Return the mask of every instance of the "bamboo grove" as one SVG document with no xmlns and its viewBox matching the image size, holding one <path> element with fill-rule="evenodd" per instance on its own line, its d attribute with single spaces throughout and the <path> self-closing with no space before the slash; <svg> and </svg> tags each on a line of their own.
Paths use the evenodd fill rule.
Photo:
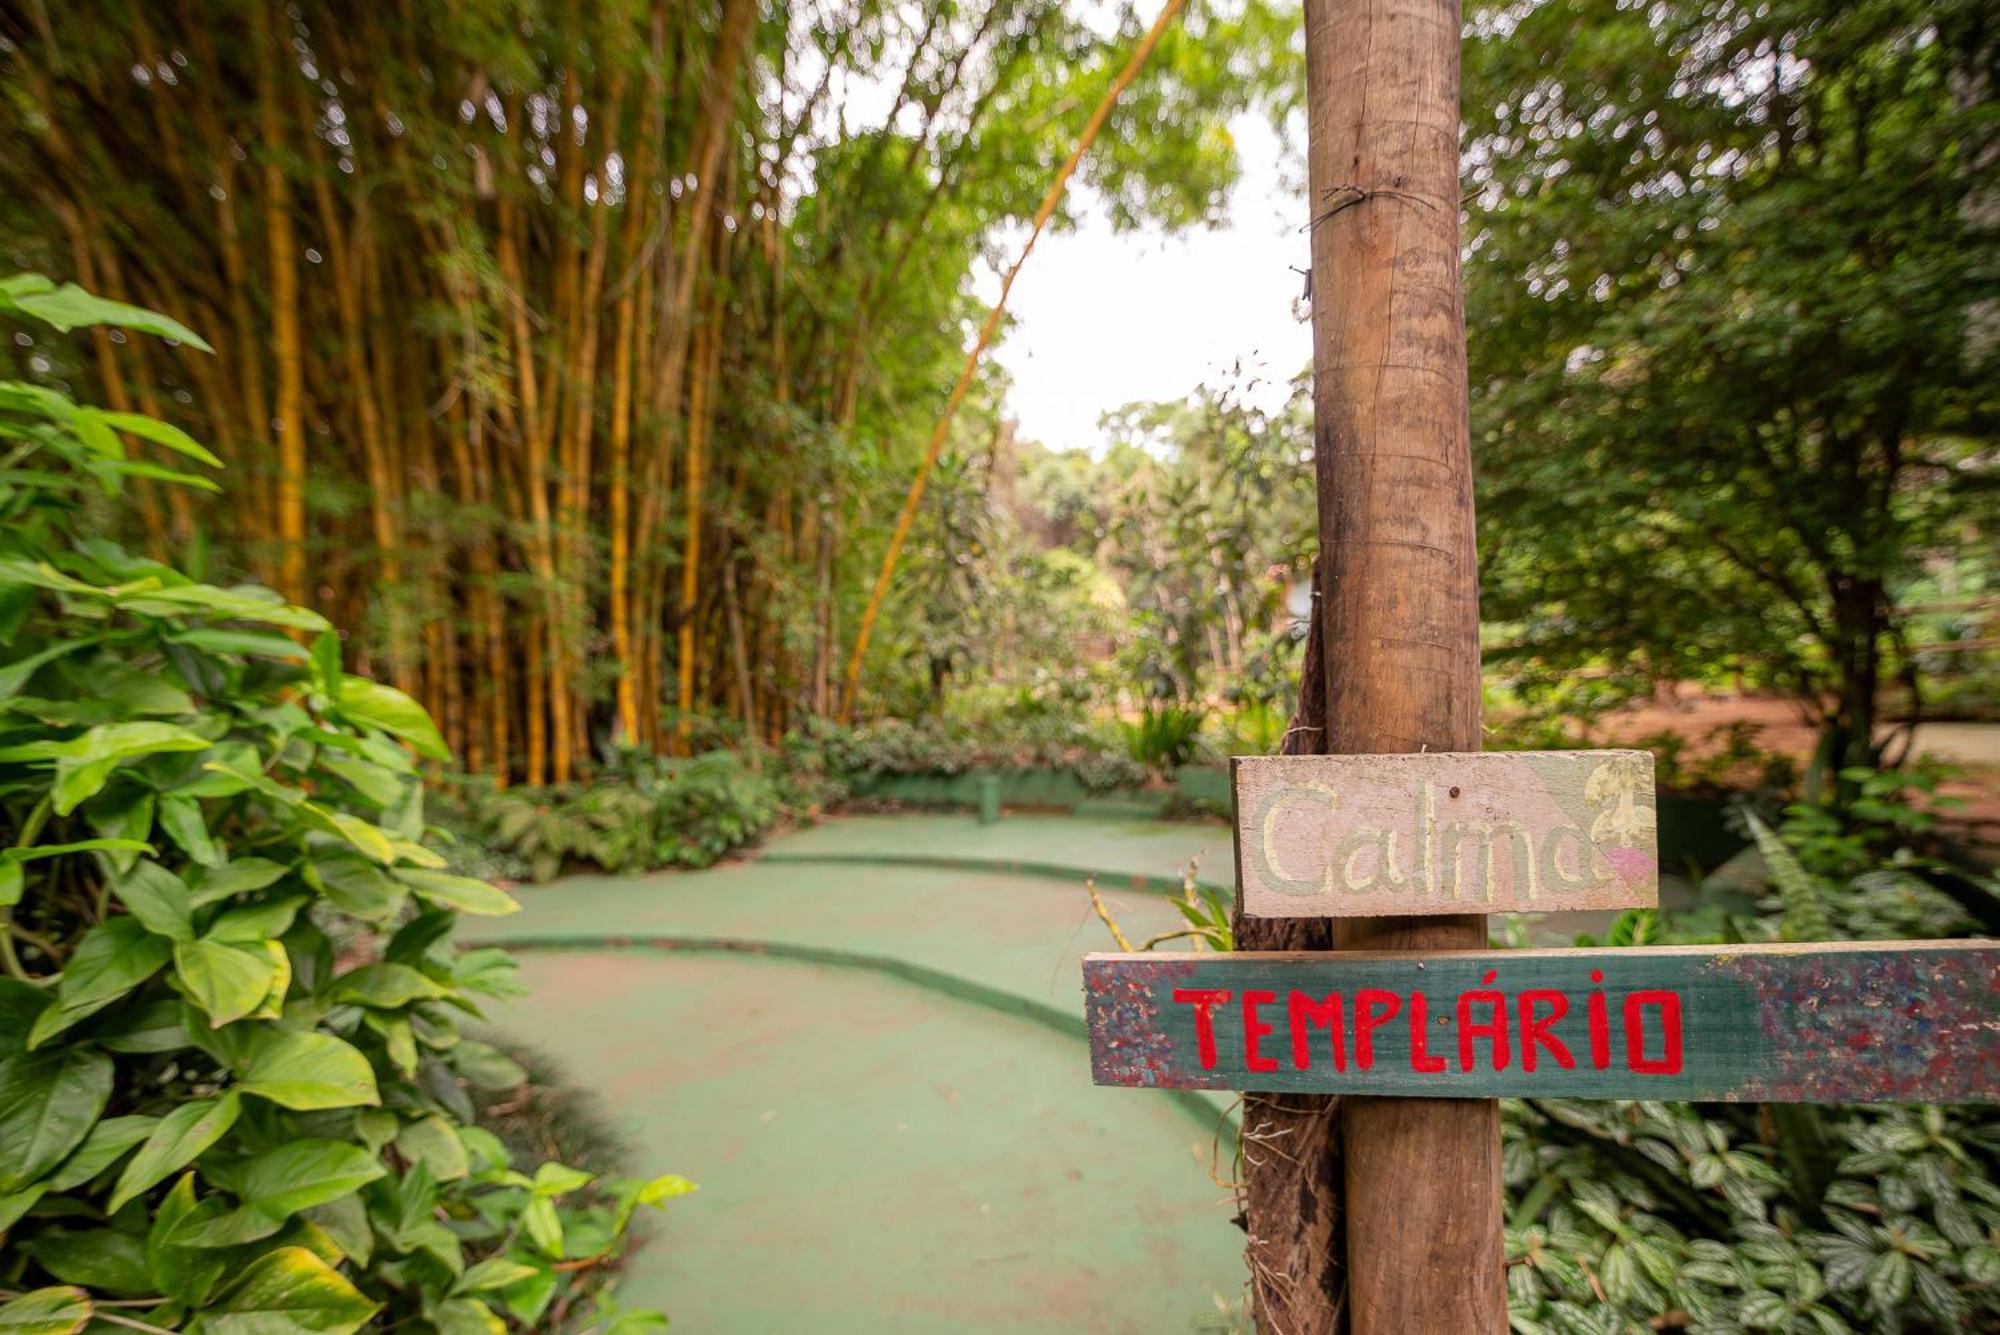
<svg viewBox="0 0 2000 1335">
<path fill-rule="evenodd" d="M 566 783 L 620 746 L 672 752 L 739 735 L 754 744 L 840 707 L 842 669 L 893 518 L 981 313 L 970 276 L 1018 235 L 1145 23 L 1131 11 L 1098 28 L 1043 0 L 762 5 L 755 1 L 315 0 L 95 0 L 62 6 L 0 4 L 0 205 L 6 261 L 170 313 L 208 337 L 216 356 L 119 340 L 8 349 L 26 374 L 87 381 L 106 404 L 174 419 L 231 461 L 216 497 L 140 484 L 122 523 L 152 552 L 266 583 L 360 631 L 355 661 L 427 703 L 465 769 L 498 783 Z M 1190 13 L 1125 95 L 1081 175 L 1121 221 L 1198 222 L 1218 205 L 1235 165 L 1225 118 L 1283 78 L 1267 57 L 1282 23 L 1255 6 Z M 985 374 L 949 445 L 975 451 L 993 431 L 998 384 Z M 861 691 L 901 667 L 892 598 Z M 907 561 L 951 561 L 920 533 Z"/>
</svg>

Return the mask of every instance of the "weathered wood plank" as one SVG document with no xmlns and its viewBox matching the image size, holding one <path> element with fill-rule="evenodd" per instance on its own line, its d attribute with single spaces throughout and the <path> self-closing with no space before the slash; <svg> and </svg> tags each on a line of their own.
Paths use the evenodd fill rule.
<svg viewBox="0 0 2000 1335">
<path fill-rule="evenodd" d="M 1653 759 L 1646 751 L 1599 751 L 1242 757 L 1233 762 L 1238 870 L 1246 914 L 1259 917 L 1350 917 L 1650 907 L 1658 901 Z"/>
<path fill-rule="evenodd" d="M 2000 942 L 1978 941 L 1514 951 L 1089 955 L 1083 964 L 1094 1079 L 1108 1085 L 1441 1097 L 1547 1096 L 1789 1102 L 2000 1102 Z"/>
</svg>

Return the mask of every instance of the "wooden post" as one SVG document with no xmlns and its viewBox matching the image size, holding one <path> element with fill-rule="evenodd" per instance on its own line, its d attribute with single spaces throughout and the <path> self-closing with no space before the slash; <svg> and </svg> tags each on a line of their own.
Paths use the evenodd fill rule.
<svg viewBox="0 0 2000 1335">
<path fill-rule="evenodd" d="M 1459 71 L 1461 15 L 1458 0 L 1306 0 L 1317 478 L 1327 753 L 1474 751 L 1481 743 L 1477 581 L 1459 228 Z M 1354 1098 L 1342 1103 L 1348 1321 L 1354 1335 L 1471 1335 L 1505 1331 L 1499 1110 L 1495 1101 Z M 1485 919 L 1469 915 L 1342 920 L 1334 937 L 1343 948 L 1404 951 L 1484 947 Z"/>
</svg>

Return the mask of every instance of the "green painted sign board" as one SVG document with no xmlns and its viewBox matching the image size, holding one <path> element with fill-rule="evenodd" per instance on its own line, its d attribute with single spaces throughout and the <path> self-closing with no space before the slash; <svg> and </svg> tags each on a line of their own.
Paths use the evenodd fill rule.
<svg viewBox="0 0 2000 1335">
<path fill-rule="evenodd" d="M 1102 1085 L 1434 1097 L 1556 1096 L 1589 1098 L 1801 1102 L 2000 1102 L 2000 942 L 1971 941 L 1511 951 L 1087 955 L 1084 976 L 1094 1079 Z"/>
</svg>

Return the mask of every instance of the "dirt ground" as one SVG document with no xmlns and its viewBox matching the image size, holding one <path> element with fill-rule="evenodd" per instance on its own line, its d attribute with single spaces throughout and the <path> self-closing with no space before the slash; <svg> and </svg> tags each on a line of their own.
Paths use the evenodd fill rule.
<svg viewBox="0 0 2000 1335">
<path fill-rule="evenodd" d="M 1666 730 L 1689 740 L 1683 759 L 1694 761 L 1717 752 L 1725 743 L 1725 729 L 1738 724 L 1755 728 L 1755 743 L 1765 750 L 1792 757 L 1802 770 L 1811 757 L 1817 737 L 1788 698 L 1748 694 L 1705 693 L 1692 686 L 1682 686 L 1651 701 L 1611 713 L 1594 728 L 1590 739 L 1595 744 L 1631 743 Z M 1942 817 L 1986 853 L 2000 852 L 2000 723 L 1941 723 L 1919 725 L 1911 755 L 1929 754 L 1963 771 L 1941 788 L 1941 794 L 1961 800 L 1966 805 Z"/>
</svg>

